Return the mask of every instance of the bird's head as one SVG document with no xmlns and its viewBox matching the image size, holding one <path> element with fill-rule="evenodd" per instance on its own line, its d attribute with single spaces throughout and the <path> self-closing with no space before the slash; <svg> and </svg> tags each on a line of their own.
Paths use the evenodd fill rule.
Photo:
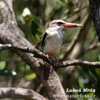
<svg viewBox="0 0 100 100">
<path fill-rule="evenodd" d="M 54 20 L 50 22 L 49 26 L 50 28 L 54 28 L 58 30 L 61 30 L 65 28 L 69 28 L 78 27 L 82 27 L 82 25 L 81 24 L 71 23 L 66 22 L 62 20 Z"/>
</svg>

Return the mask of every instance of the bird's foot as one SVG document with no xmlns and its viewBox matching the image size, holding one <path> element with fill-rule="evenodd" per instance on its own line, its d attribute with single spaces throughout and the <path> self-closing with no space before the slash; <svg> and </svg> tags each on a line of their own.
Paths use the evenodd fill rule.
<svg viewBox="0 0 100 100">
<path fill-rule="evenodd" d="M 47 53 L 46 55 L 47 59 L 49 59 L 49 55 Z"/>
</svg>

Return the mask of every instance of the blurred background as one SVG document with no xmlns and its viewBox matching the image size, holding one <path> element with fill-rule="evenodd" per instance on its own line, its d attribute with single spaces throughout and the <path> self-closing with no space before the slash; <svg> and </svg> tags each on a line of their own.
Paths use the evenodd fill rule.
<svg viewBox="0 0 100 100">
<path fill-rule="evenodd" d="M 62 19 L 68 22 L 79 23 L 83 24 L 83 28 L 72 28 L 64 30 L 64 42 L 59 56 L 58 57 L 59 60 L 62 61 L 69 59 L 79 59 L 91 61 L 100 61 L 100 50 L 96 33 L 92 22 L 90 13 L 89 8 L 88 0 L 14 0 L 13 6 L 15 14 L 16 19 L 19 27 L 23 33 L 21 34 L 25 37 L 35 46 L 42 38 L 46 28 L 50 21 L 54 19 Z M 38 78 L 36 74 L 36 73 L 31 70 L 29 65 L 28 65 L 16 54 L 13 51 L 9 50 L 5 50 L 0 52 L 0 87 L 21 87 L 28 88 L 32 89 L 45 96 L 47 96 L 46 91 L 44 87 Z M 100 96 L 100 69 L 95 68 L 91 69 L 85 66 L 71 66 L 71 67 L 59 69 L 56 70 L 60 78 L 62 83 L 65 90 L 65 92 L 67 88 L 72 89 L 72 88 L 79 89 L 83 89 L 85 88 L 90 89 L 94 89 L 97 91 L 93 92 L 85 92 L 78 93 L 80 92 L 65 93 L 68 94 L 73 94 L 77 95 L 80 94 L 87 95 L 87 97 L 82 99 L 83 100 L 95 100 L 90 96 L 96 95 L 95 99 L 99 100 Z M 81 99 L 77 97 L 76 100 L 81 100 Z M 4 99 L 7 100 L 9 99 Z M 70 99 L 73 100 L 75 99 Z"/>
</svg>

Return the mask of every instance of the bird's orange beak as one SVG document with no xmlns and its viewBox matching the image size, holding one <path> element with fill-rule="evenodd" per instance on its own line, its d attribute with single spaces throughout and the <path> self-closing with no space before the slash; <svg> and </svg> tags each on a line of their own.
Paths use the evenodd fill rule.
<svg viewBox="0 0 100 100">
<path fill-rule="evenodd" d="M 80 27 L 84 26 L 81 24 L 71 23 L 67 23 L 63 25 L 65 26 L 63 27 L 67 28 Z"/>
</svg>

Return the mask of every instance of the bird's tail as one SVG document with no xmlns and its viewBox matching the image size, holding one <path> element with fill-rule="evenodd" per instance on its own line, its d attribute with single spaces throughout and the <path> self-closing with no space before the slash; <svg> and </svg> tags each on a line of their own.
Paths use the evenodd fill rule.
<svg viewBox="0 0 100 100">
<path fill-rule="evenodd" d="M 45 64 L 44 68 L 43 77 L 44 80 L 48 80 L 50 72 L 50 65 Z"/>
</svg>

